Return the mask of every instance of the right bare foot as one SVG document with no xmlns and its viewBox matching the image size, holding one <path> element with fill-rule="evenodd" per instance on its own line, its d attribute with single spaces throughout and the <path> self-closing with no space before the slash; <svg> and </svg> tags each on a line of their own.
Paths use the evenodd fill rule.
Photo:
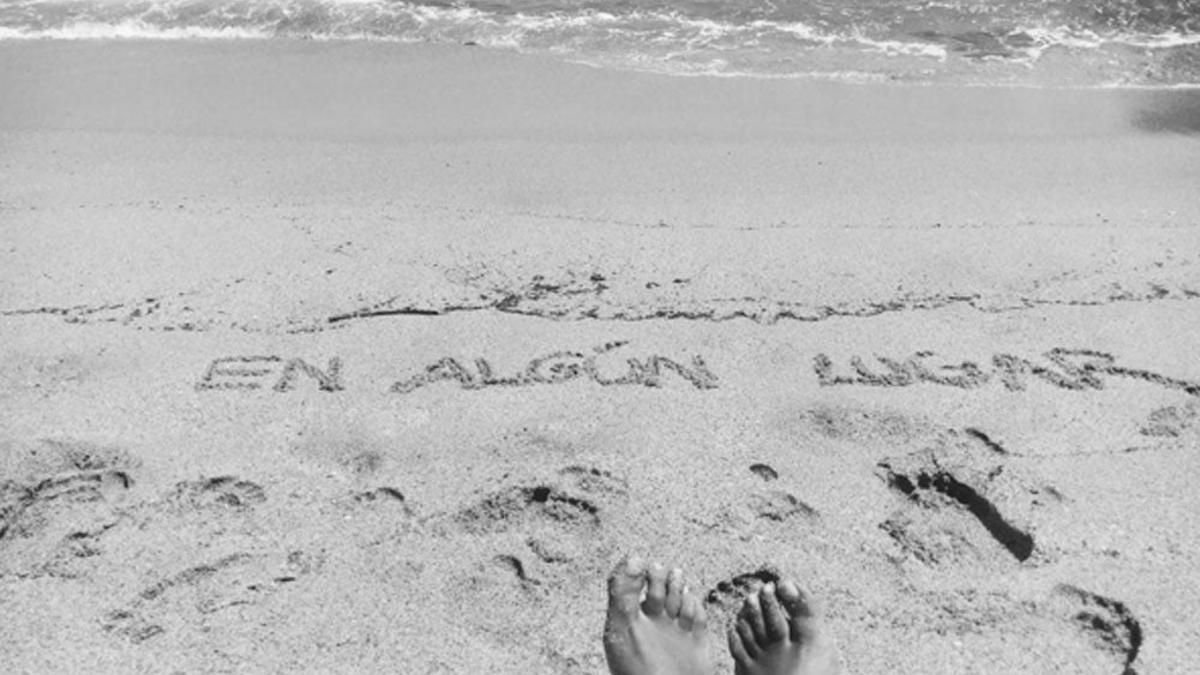
<svg viewBox="0 0 1200 675">
<path fill-rule="evenodd" d="M 835 644 L 806 594 L 788 579 L 777 584 L 767 583 L 757 592 L 747 596 L 734 626 L 728 633 L 729 647 L 735 661 L 736 675 L 834 675 L 840 672 L 839 654 Z"/>
</svg>

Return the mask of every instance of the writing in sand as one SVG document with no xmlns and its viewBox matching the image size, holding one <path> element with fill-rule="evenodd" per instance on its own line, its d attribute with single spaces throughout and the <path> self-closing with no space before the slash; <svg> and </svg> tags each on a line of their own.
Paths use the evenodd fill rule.
<svg viewBox="0 0 1200 675">
<path fill-rule="evenodd" d="M 1200 397 L 1200 383 L 1116 364 L 1115 356 L 1094 350 L 1055 348 L 1045 353 L 1041 362 L 1003 353 L 994 354 L 987 366 L 974 361 L 942 364 L 932 360 L 933 352 L 921 351 L 903 359 L 875 356 L 878 366 L 870 367 L 864 359 L 854 355 L 840 370 L 824 352 L 816 355 L 813 363 L 819 386 L 859 385 L 901 388 L 922 382 L 971 390 L 997 380 L 1009 391 L 1024 391 L 1030 381 L 1039 381 L 1064 390 L 1079 391 L 1104 389 L 1105 378 L 1129 378 Z M 477 358 L 469 364 L 447 355 L 413 375 L 390 384 L 389 392 L 404 394 L 443 381 L 468 389 L 559 384 L 575 380 L 590 381 L 603 386 L 628 385 L 660 387 L 670 378 L 702 390 L 717 388 L 719 379 L 699 354 L 685 361 L 656 354 L 638 358 L 615 353 L 629 343 L 617 340 L 586 351 L 557 351 L 532 358 L 523 369 L 507 375 L 498 374 L 488 359 Z M 314 382 L 321 391 L 334 392 L 344 390 L 341 359 L 333 356 L 323 370 L 299 358 L 286 359 L 275 355 L 259 356 L 223 356 L 212 361 L 196 385 L 197 390 L 253 390 L 268 387 L 281 393 L 294 388 L 302 376 Z"/>
<path fill-rule="evenodd" d="M 716 388 L 718 379 L 699 356 L 692 356 L 687 364 L 655 353 L 644 358 L 626 357 L 618 364 L 616 357 L 603 358 L 628 343 L 619 340 L 596 347 L 589 352 L 557 351 L 534 358 L 522 369 L 510 375 L 499 375 L 486 358 L 476 358 L 470 366 L 453 357 L 443 357 L 411 377 L 395 381 L 388 390 L 395 393 L 408 393 L 424 386 L 443 381 L 456 382 L 465 390 L 497 386 L 524 386 L 556 384 L 584 378 L 604 386 L 624 385 L 661 386 L 671 373 L 698 389 Z M 341 359 L 333 356 L 323 370 L 299 358 L 285 359 L 275 355 L 261 356 L 224 356 L 212 361 L 196 385 L 197 390 L 254 390 L 268 386 L 278 392 L 291 390 L 302 375 L 315 381 L 320 390 L 334 392 L 344 389 Z"/>
<path fill-rule="evenodd" d="M 1045 362 L 1039 362 L 1004 353 L 993 354 L 990 370 L 973 361 L 945 364 L 931 363 L 932 352 L 922 351 L 904 359 L 876 356 L 879 366 L 872 370 L 861 357 L 855 356 L 849 359 L 849 372 L 836 373 L 833 361 L 826 354 L 818 354 L 814 359 L 814 367 L 820 386 L 855 385 L 902 387 L 922 382 L 968 389 L 977 388 L 997 378 L 1008 391 L 1024 391 L 1030 379 L 1038 380 L 1062 389 L 1077 391 L 1104 389 L 1104 377 L 1130 378 L 1200 397 L 1200 382 L 1166 376 L 1146 370 L 1117 365 L 1114 355 L 1094 350 L 1056 348 L 1044 353 Z"/>
</svg>

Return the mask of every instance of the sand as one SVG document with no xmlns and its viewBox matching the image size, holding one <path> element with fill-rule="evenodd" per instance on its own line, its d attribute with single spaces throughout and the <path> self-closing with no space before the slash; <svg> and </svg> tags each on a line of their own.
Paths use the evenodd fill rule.
<svg viewBox="0 0 1200 675">
<path fill-rule="evenodd" d="M 663 76 L 601 70 L 463 47 L 309 43 L 0 43 L 0 611 L 0 658 L 7 672 L 603 673 L 604 574 L 627 551 L 681 566 L 708 604 L 722 674 L 732 670 L 718 633 L 755 580 L 794 576 L 822 601 L 850 673 L 1188 673 L 1199 650 L 1200 558 L 1194 518 L 1200 507 L 1200 311 L 1200 142 L 1195 92 L 870 86 Z"/>
</svg>

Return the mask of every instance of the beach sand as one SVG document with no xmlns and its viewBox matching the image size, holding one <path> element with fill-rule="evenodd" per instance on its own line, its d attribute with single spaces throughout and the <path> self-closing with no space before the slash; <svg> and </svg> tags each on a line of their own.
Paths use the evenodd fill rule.
<svg viewBox="0 0 1200 675">
<path fill-rule="evenodd" d="M 0 640 L 6 672 L 606 673 L 600 639 L 606 571 L 627 551 L 680 566 L 709 609 L 722 674 L 732 670 L 720 633 L 743 593 L 757 581 L 792 575 L 820 598 L 850 673 L 1188 673 L 1200 652 L 1199 607 L 1200 335 L 1200 97 L 1196 92 L 864 86 L 782 80 L 691 78 L 609 71 L 466 47 L 234 41 L 224 43 L 36 42 L 0 44 Z"/>
</svg>

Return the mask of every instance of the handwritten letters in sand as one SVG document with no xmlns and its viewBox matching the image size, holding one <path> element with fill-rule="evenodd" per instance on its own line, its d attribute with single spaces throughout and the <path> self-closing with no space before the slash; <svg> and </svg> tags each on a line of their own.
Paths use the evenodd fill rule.
<svg viewBox="0 0 1200 675">
<path fill-rule="evenodd" d="M 1133 379 L 1200 397 L 1200 383 L 1117 364 L 1115 356 L 1094 350 L 1056 348 L 1044 353 L 1041 359 L 1029 359 L 1006 353 L 995 353 L 989 362 L 963 361 L 955 363 L 939 362 L 931 351 L 921 351 L 905 358 L 875 356 L 876 366 L 855 355 L 847 363 L 839 365 L 822 352 L 812 360 L 819 387 L 854 385 L 904 388 L 921 382 L 972 390 L 996 382 L 1009 391 L 1022 391 L 1035 381 L 1068 391 L 1100 390 L 1112 378 Z M 387 391 L 403 395 L 444 381 L 468 390 L 496 387 L 522 387 L 559 384 L 579 380 L 606 386 L 631 385 L 659 387 L 673 381 L 701 390 L 716 389 L 719 379 L 700 354 L 681 360 L 657 354 L 630 356 L 617 353 L 629 343 L 617 340 L 585 351 L 556 351 L 532 358 L 519 370 L 501 373 L 488 359 L 480 357 L 470 361 L 446 356 L 405 377 L 394 381 Z M 286 358 L 275 355 L 223 356 L 212 361 L 195 385 L 198 390 L 254 390 L 268 388 L 280 393 L 291 390 L 304 380 L 312 383 L 321 391 L 336 392 L 345 389 L 341 358 L 334 356 L 323 367 L 298 358 Z"/>
<path fill-rule="evenodd" d="M 335 357 L 331 358 L 326 369 L 322 370 L 298 358 L 286 359 L 273 355 L 263 356 L 227 356 L 214 359 L 196 384 L 196 390 L 254 390 L 262 388 L 266 385 L 278 392 L 288 391 L 294 387 L 298 378 L 302 374 L 316 381 L 322 391 L 336 392 L 343 389 L 341 374 L 341 358 Z"/>
<path fill-rule="evenodd" d="M 653 353 L 643 358 L 627 357 L 621 360 L 609 354 L 628 344 L 624 342 L 611 342 L 586 352 L 558 351 L 533 358 L 523 369 L 511 374 L 500 374 L 487 359 L 480 357 L 468 365 L 453 357 L 443 357 L 416 374 L 396 381 L 389 388 L 390 392 L 403 394 L 443 381 L 457 383 L 462 389 L 475 389 L 559 384 L 575 380 L 587 380 L 603 386 L 630 385 L 659 387 L 672 377 L 702 390 L 716 388 L 718 380 L 700 356 L 695 355 L 685 362 Z M 342 362 L 338 357 L 331 358 L 324 370 L 299 358 L 286 359 L 272 355 L 267 356 L 225 356 L 212 361 L 196 385 L 197 390 L 254 390 L 268 387 L 281 393 L 292 389 L 302 376 L 309 378 L 324 392 L 343 391 Z"/>
<path fill-rule="evenodd" d="M 595 349 L 592 353 L 565 351 L 556 352 L 531 360 L 525 369 L 511 376 L 497 376 L 486 359 L 476 358 L 474 371 L 452 358 L 446 357 L 427 367 L 424 372 L 405 380 L 397 381 L 390 390 L 397 393 L 407 393 L 423 386 L 444 380 L 456 381 L 465 389 L 476 389 L 493 386 L 526 386 L 540 384 L 556 384 L 578 379 L 587 379 L 604 386 L 623 385 L 661 386 L 665 376 L 671 372 L 699 389 L 716 388 L 718 378 L 711 372 L 700 356 L 693 356 L 688 365 L 660 355 L 651 355 L 645 359 L 625 358 L 624 372 L 605 372 L 597 362 L 598 357 L 624 343 L 611 343 Z"/>
<path fill-rule="evenodd" d="M 823 353 L 814 358 L 814 367 L 820 386 L 857 385 L 902 387 L 924 382 L 967 389 L 976 388 L 998 379 L 1008 391 L 1024 391 L 1032 379 L 1066 390 L 1080 391 L 1104 389 L 1106 377 L 1132 378 L 1170 389 L 1180 390 L 1194 396 L 1200 396 L 1200 383 L 1167 376 L 1145 370 L 1117 365 L 1113 355 L 1093 350 L 1056 348 L 1044 353 L 1045 362 L 1039 362 L 1004 353 L 993 354 L 990 367 L 969 360 L 954 364 L 938 364 L 931 362 L 932 352 L 921 351 L 904 360 L 875 356 L 880 365 L 873 371 L 861 357 L 855 356 L 849 360 L 849 372 L 836 373 L 833 361 Z"/>
</svg>

